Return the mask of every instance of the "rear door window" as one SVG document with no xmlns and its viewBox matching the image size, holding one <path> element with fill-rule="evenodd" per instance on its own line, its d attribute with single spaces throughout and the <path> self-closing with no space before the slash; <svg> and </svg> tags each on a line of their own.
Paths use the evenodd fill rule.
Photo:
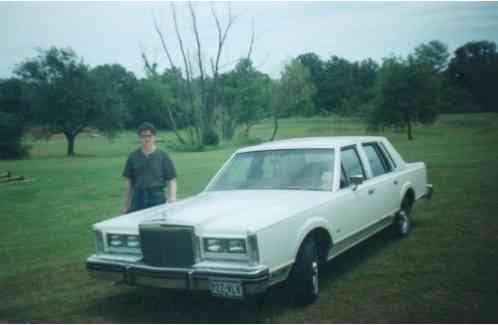
<svg viewBox="0 0 498 325">
<path fill-rule="evenodd" d="M 392 168 L 388 160 L 381 149 L 377 143 L 366 143 L 368 144 L 363 144 L 363 148 L 367 157 L 370 166 L 372 171 L 373 177 L 381 175 L 391 171 Z"/>
</svg>

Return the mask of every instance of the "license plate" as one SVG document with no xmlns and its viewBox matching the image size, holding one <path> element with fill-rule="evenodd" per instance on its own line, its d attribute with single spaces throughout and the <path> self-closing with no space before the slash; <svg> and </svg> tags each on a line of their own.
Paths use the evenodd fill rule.
<svg viewBox="0 0 498 325">
<path fill-rule="evenodd" d="M 209 279 L 209 288 L 212 294 L 218 296 L 229 298 L 239 298 L 237 299 L 243 298 L 243 291 L 241 282 L 235 281 L 225 280 Z"/>
</svg>

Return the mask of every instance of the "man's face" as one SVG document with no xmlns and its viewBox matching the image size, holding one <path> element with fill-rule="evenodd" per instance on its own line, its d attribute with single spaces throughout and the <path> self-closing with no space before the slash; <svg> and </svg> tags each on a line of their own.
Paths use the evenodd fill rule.
<svg viewBox="0 0 498 325">
<path fill-rule="evenodd" d="M 153 133 L 149 130 L 145 130 L 141 132 L 139 136 L 140 137 L 140 141 L 144 150 L 148 150 L 150 149 L 154 146 L 155 142 L 155 137 Z"/>
</svg>

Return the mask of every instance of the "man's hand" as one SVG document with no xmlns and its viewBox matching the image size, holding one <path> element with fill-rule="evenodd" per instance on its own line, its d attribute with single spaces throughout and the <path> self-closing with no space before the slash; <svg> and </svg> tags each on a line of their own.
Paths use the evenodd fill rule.
<svg viewBox="0 0 498 325">
<path fill-rule="evenodd" d="M 167 201 L 168 203 L 172 203 L 176 202 L 177 186 L 176 178 L 171 180 L 168 183 L 168 188 Z"/>
</svg>

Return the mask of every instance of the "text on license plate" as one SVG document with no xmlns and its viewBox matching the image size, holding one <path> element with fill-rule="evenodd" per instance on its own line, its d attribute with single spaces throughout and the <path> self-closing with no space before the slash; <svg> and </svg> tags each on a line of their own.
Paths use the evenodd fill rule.
<svg viewBox="0 0 498 325">
<path fill-rule="evenodd" d="M 243 293 L 242 286 L 240 282 L 233 281 L 221 280 L 209 279 L 209 287 L 212 294 L 214 295 L 231 298 L 243 298 Z"/>
</svg>

